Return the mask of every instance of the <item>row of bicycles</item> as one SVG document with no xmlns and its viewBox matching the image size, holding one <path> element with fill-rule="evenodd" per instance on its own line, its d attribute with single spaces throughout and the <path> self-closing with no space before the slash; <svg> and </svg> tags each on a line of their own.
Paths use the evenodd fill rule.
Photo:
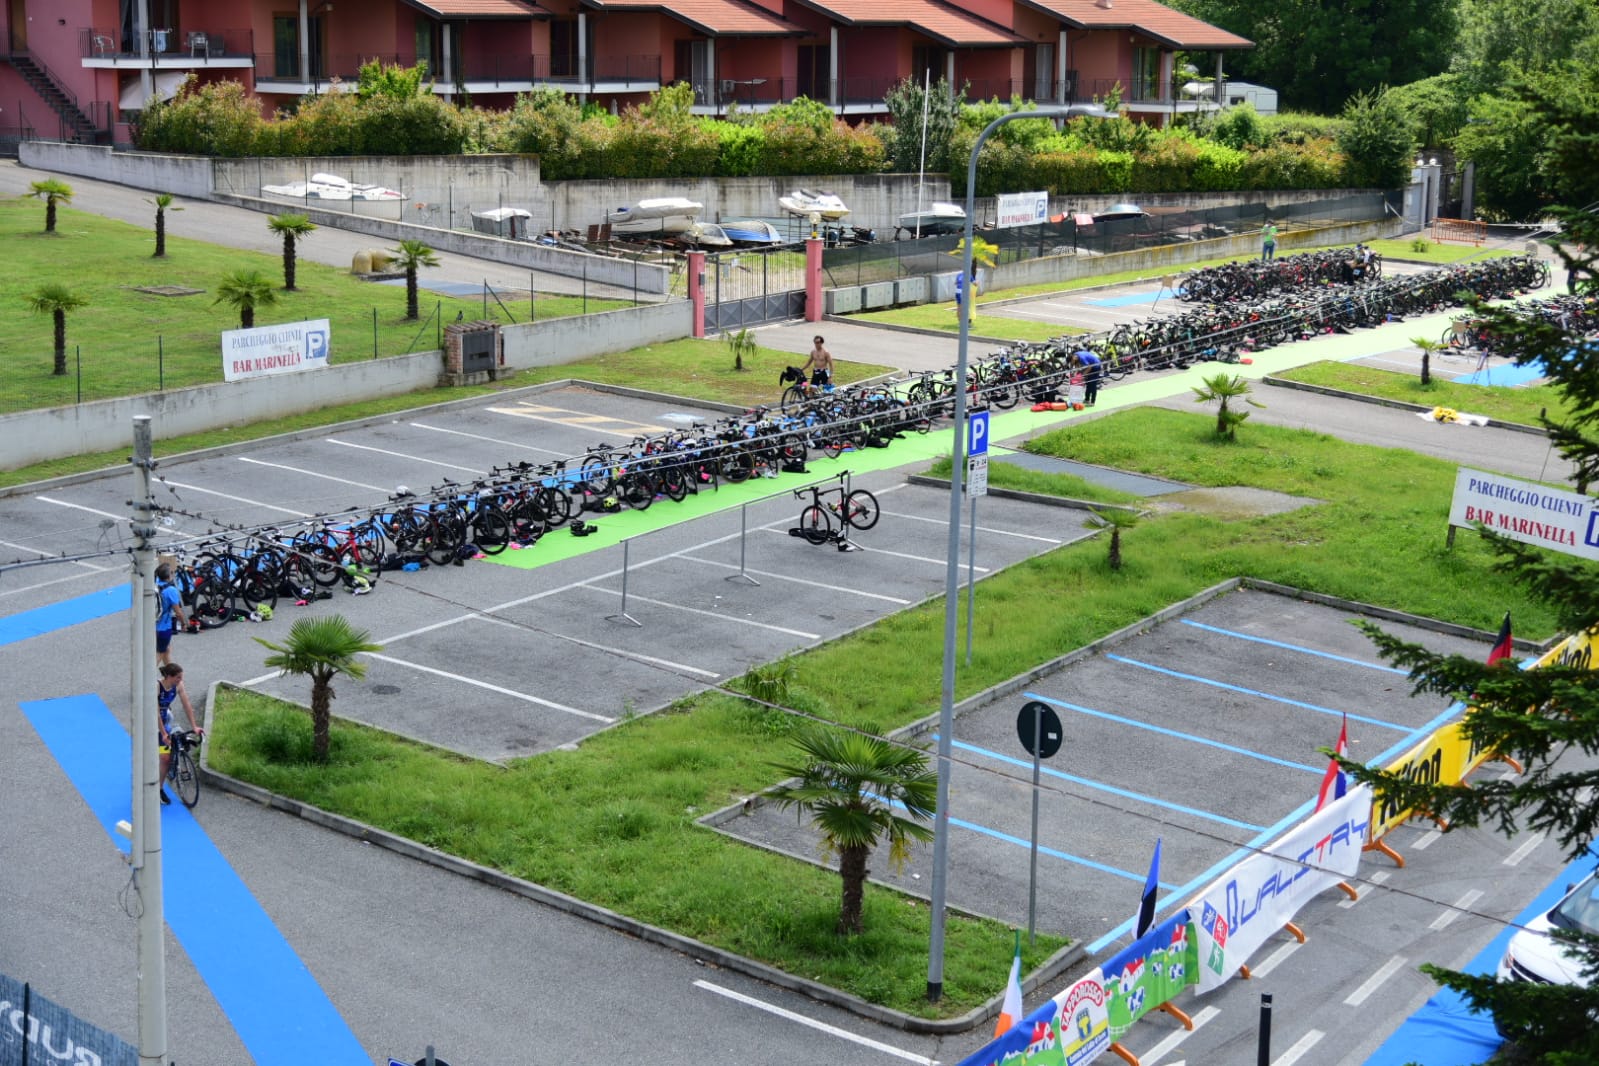
<svg viewBox="0 0 1599 1066">
<path fill-rule="evenodd" d="M 1524 319 L 1541 321 L 1557 327 L 1569 336 L 1591 340 L 1599 338 L 1599 296 L 1584 294 L 1558 294 L 1546 298 L 1528 301 L 1515 307 L 1515 313 Z M 1487 321 L 1468 314 L 1456 317 L 1440 338 L 1441 343 L 1450 348 L 1465 349 L 1492 356 L 1507 354 L 1508 339 L 1495 331 Z"/>
<path fill-rule="evenodd" d="M 1358 245 L 1354 249 L 1338 248 L 1297 254 L 1269 260 L 1238 261 L 1193 271 L 1180 277 L 1175 290 L 1178 299 L 1188 302 L 1218 302 L 1253 299 L 1276 292 L 1330 284 L 1374 281 L 1383 275 L 1382 255 Z"/>
<path fill-rule="evenodd" d="M 1520 257 L 1387 279 L 1371 284 L 1211 308 L 1125 326 L 1104 334 L 1060 337 L 1049 343 L 1019 342 L 972 363 L 962 383 L 954 368 L 836 389 L 722 420 L 590 448 L 583 454 L 544 464 L 510 463 L 468 483 L 446 481 L 424 492 L 396 491 L 382 505 L 318 516 L 295 525 L 227 529 L 179 548 L 174 578 L 198 623 L 212 629 L 242 617 L 268 617 L 284 596 L 304 603 L 341 587 L 357 594 L 371 591 L 391 569 L 439 566 L 535 543 L 564 526 L 581 535 L 592 527 L 583 516 L 650 507 L 757 478 L 804 473 L 808 457 L 890 445 L 896 437 L 927 432 L 951 417 L 962 389 L 973 407 L 1005 408 L 1058 393 L 1085 371 L 1077 352 L 1093 352 L 1109 380 L 1209 360 L 1229 361 L 1242 351 L 1458 304 L 1463 291 L 1488 299 L 1508 296 L 1547 282 L 1547 265 Z M 875 521 L 875 502 L 845 492 L 832 513 L 814 499 L 803 527 L 823 537 L 828 517 L 856 529 Z M 1529 313 L 1595 317 L 1594 304 L 1558 298 L 1533 305 Z"/>
</svg>

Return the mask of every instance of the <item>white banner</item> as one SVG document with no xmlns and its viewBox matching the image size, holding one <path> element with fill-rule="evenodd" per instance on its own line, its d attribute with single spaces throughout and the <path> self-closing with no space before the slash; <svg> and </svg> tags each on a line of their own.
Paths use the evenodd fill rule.
<svg viewBox="0 0 1599 1066">
<path fill-rule="evenodd" d="M 1238 970 L 1270 935 L 1281 929 L 1309 899 L 1357 871 L 1370 820 L 1372 795 L 1369 785 L 1351 788 L 1342 799 L 1332 802 L 1271 845 L 1234 866 L 1190 904 L 1198 950 L 1198 992 L 1204 993 L 1220 986 Z"/>
<path fill-rule="evenodd" d="M 1039 224 L 1048 221 L 1048 195 L 1046 191 L 1002 194 L 997 197 L 997 211 L 996 228 L 1007 228 Z"/>
<path fill-rule="evenodd" d="M 330 320 L 322 319 L 222 332 L 222 356 L 225 381 L 233 381 L 274 374 L 327 368 L 330 343 Z"/>
<path fill-rule="evenodd" d="M 1450 526 L 1469 526 L 1478 521 L 1505 537 L 1587 559 L 1599 561 L 1599 500 L 1487 472 L 1463 468 L 1458 471 L 1449 520 Z"/>
</svg>

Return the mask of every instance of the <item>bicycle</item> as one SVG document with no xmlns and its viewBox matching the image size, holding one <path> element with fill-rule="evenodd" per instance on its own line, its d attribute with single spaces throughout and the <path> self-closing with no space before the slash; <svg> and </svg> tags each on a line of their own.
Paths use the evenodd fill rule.
<svg viewBox="0 0 1599 1066">
<path fill-rule="evenodd" d="M 172 783 L 180 800 L 186 808 L 193 809 L 198 802 L 200 786 L 199 772 L 191 750 L 197 750 L 204 736 L 200 734 L 174 729 L 169 735 L 170 756 L 166 780 Z"/>
<path fill-rule="evenodd" d="M 849 471 L 836 475 L 837 485 L 824 490 L 819 483 L 793 490 L 795 498 L 803 498 L 806 493 L 810 493 L 810 502 L 801 511 L 798 526 L 801 536 L 812 544 L 818 545 L 833 539 L 842 539 L 849 528 L 865 531 L 875 527 L 881 512 L 876 497 L 866 489 L 851 490 L 848 485 Z M 835 515 L 839 521 L 839 529 L 835 533 L 834 522 Z M 824 495 L 837 498 L 831 498 L 823 502 Z"/>
</svg>

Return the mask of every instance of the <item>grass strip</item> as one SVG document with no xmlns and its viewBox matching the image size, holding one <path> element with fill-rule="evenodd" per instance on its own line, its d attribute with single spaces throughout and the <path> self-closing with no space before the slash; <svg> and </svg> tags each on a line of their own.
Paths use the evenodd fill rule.
<svg viewBox="0 0 1599 1066">
<path fill-rule="evenodd" d="M 830 932 L 837 913 L 837 875 L 731 841 L 693 824 L 693 818 L 775 783 L 769 763 L 788 756 L 794 717 L 717 693 L 699 695 L 591 738 L 574 751 L 553 752 L 496 768 L 346 723 L 335 724 L 335 762 L 323 770 L 308 763 L 309 725 L 304 713 L 255 694 L 229 693 L 216 722 L 211 762 L 223 772 L 800 974 L 914 1015 L 951 1017 L 994 995 L 1012 948 L 1009 932 L 997 922 L 958 920 L 951 926 L 943 1002 L 933 1007 L 924 1000 L 928 914 L 923 904 L 878 887 L 868 893 L 865 937 L 842 941 Z M 1323 501 L 1291 513 L 1232 521 L 1183 511 L 1150 517 L 1123 532 L 1124 568 L 1111 572 L 1100 540 L 1054 550 L 989 577 L 978 588 L 973 663 L 957 675 L 958 698 L 970 695 L 1240 573 L 1489 630 L 1511 609 L 1525 634 L 1548 634 L 1557 623 L 1550 611 L 1499 576 L 1482 541 L 1468 536 L 1446 549 L 1441 535 L 1454 480 L 1455 465 L 1413 453 L 1348 444 L 1318 432 L 1249 424 L 1234 443 L 1218 442 L 1206 414 L 1139 408 L 1072 424 L 1039 437 L 1031 450 L 1207 486 L 1246 485 Z M 939 599 L 792 658 L 787 705 L 859 729 L 882 734 L 934 713 L 938 706 L 944 604 Z M 1028 965 L 1061 942 L 1041 937 Z M 1150 835 L 1173 830 L 1151 816 Z M 1326 738 L 1306 738 L 1306 756 Z"/>
<path fill-rule="evenodd" d="M 1431 361 L 1433 377 L 1430 383 L 1423 387 L 1418 375 L 1384 370 L 1354 363 L 1318 362 L 1279 372 L 1273 376 L 1296 382 L 1428 407 L 1444 406 L 1463 412 L 1488 415 L 1496 420 L 1530 426 L 1538 426 L 1541 411 L 1558 422 L 1568 416 L 1568 409 L 1561 394 L 1549 386 L 1521 387 L 1476 385 L 1446 380 L 1462 370 L 1463 364 L 1449 366 L 1436 354 Z"/>
</svg>

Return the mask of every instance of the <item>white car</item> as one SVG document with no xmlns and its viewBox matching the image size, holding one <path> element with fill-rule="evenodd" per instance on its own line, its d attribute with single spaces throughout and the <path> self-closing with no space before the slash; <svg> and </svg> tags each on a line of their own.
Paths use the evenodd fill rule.
<svg viewBox="0 0 1599 1066">
<path fill-rule="evenodd" d="M 1529 921 L 1526 927 L 1515 934 L 1498 966 L 1496 976 L 1499 981 L 1522 981 L 1549 984 L 1587 985 L 1580 960 L 1568 952 L 1565 946 L 1548 935 L 1552 929 L 1561 928 L 1599 936 L 1599 870 L 1595 870 L 1570 890 L 1553 909 Z"/>
</svg>

